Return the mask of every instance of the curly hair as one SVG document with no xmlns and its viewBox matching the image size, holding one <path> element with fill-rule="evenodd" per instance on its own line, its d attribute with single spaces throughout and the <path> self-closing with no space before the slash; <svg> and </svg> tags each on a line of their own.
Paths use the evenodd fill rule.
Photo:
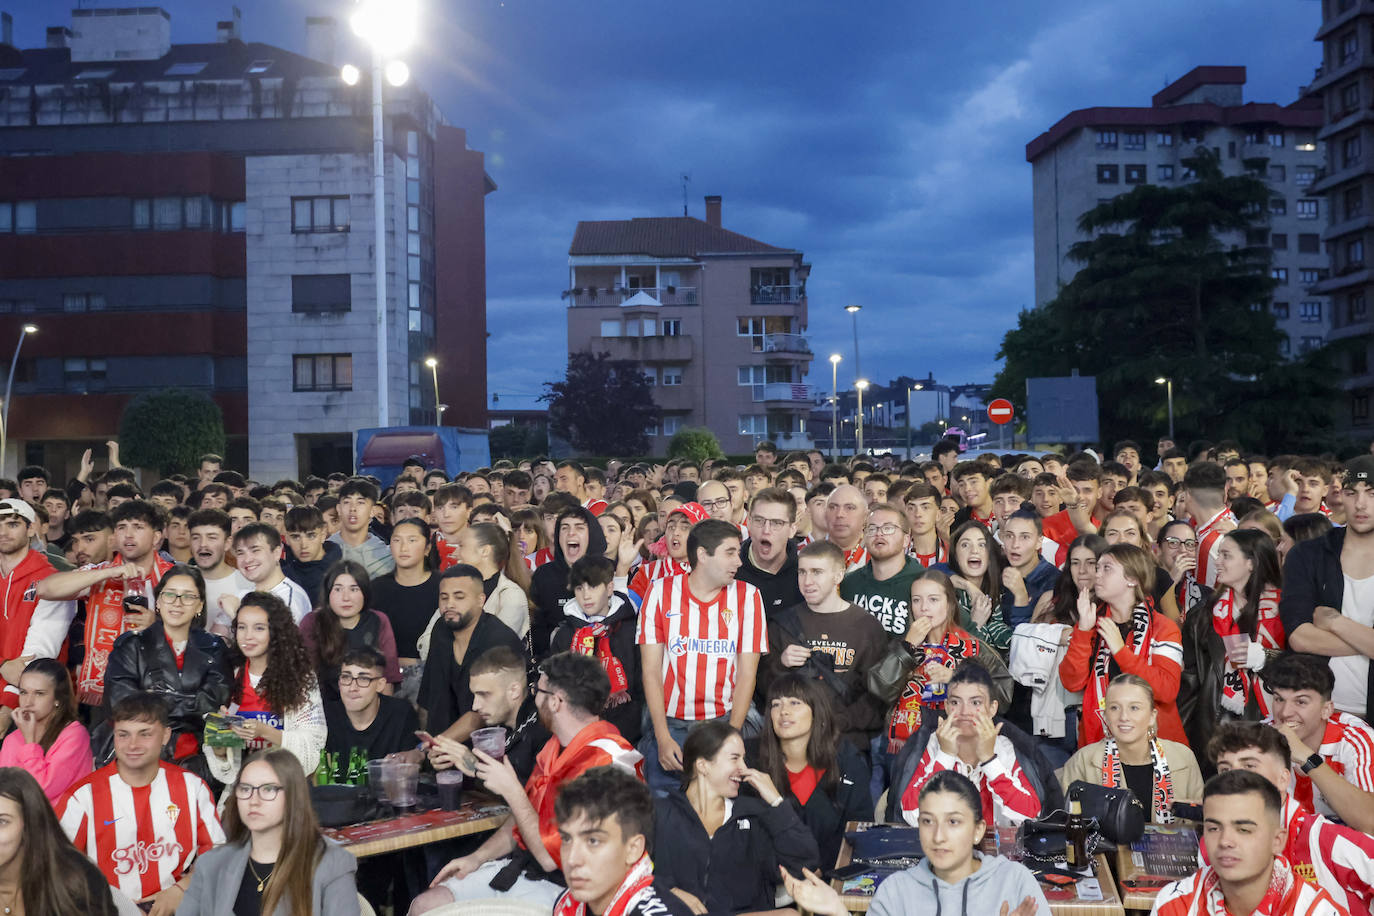
<svg viewBox="0 0 1374 916">
<path fill-rule="evenodd" d="M 316 686 L 316 677 L 307 651 L 291 612 L 285 602 L 269 592 L 253 591 L 243 597 L 235 617 L 235 633 L 239 617 L 245 608 L 255 607 L 263 611 L 268 619 L 269 636 L 266 667 L 257 690 L 260 697 L 278 714 L 306 705 L 310 690 Z M 230 660 L 235 672 L 241 671 L 247 660 L 234 641 L 231 647 Z M 242 701 L 244 678 L 235 677 L 231 698 L 236 704 Z"/>
</svg>

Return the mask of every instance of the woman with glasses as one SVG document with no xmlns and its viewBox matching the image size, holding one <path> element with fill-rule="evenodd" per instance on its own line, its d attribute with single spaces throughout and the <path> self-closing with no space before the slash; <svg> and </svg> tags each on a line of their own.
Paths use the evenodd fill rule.
<svg viewBox="0 0 1374 916">
<path fill-rule="evenodd" d="M 105 702 L 107 710 L 132 693 L 149 692 L 160 695 L 168 705 L 173 737 L 171 760 L 205 778 L 207 771 L 199 751 L 205 715 L 216 711 L 229 700 L 232 676 L 227 647 L 221 639 L 205 630 L 205 583 L 200 569 L 189 564 L 170 567 L 155 587 L 154 598 L 157 620 L 144 630 L 125 633 L 116 640 L 110 654 L 105 674 Z M 97 753 L 96 767 L 108 762 L 108 755 Z M 113 753 L 112 743 L 106 753 Z"/>
<path fill-rule="evenodd" d="M 228 842 L 198 857 L 188 891 L 176 912 L 181 916 L 307 916 L 359 916 L 360 906 L 356 886 L 357 861 L 351 853 L 321 837 L 319 824 L 311 804 L 307 782 L 293 755 L 279 748 L 256 754 L 242 767 L 228 794 L 223 821 Z"/>
<path fill-rule="evenodd" d="M 1160 612 L 1176 622 L 1182 617 L 1180 599 L 1186 575 L 1196 569 L 1197 538 L 1191 523 L 1177 520 L 1164 524 L 1152 549 L 1159 569 L 1153 594 Z"/>
<path fill-rule="evenodd" d="M 340 560 L 330 567 L 321 583 L 318 608 L 304 616 L 300 624 L 300 633 L 316 672 L 322 697 L 327 700 L 339 699 L 338 678 L 343 656 L 348 650 L 363 647 L 375 648 L 386 660 L 386 692 L 390 693 L 402 682 L 394 633 L 388 616 L 371 608 L 372 594 L 369 578 L 363 566 L 352 560 Z"/>
</svg>

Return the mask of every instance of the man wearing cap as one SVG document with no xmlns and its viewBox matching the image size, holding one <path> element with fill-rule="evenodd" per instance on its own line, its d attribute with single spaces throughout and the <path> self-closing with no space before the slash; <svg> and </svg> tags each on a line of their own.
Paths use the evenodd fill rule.
<svg viewBox="0 0 1374 916">
<path fill-rule="evenodd" d="M 1320 537 L 1295 545 L 1286 558 L 1280 614 L 1291 650 L 1327 656 L 1335 681 L 1331 699 L 1336 709 L 1374 721 L 1374 686 L 1369 658 L 1374 657 L 1374 456 L 1361 456 L 1348 463 L 1343 489 L 1347 523 Z"/>
<path fill-rule="evenodd" d="M 691 567 L 688 561 L 688 537 L 693 526 L 709 517 L 705 508 L 697 502 L 687 502 L 673 509 L 665 519 L 663 541 L 668 555 L 641 564 L 628 586 L 629 596 L 636 607 L 641 605 L 653 582 L 659 579 L 689 572 Z"/>
<path fill-rule="evenodd" d="M 7 730 L 18 703 L 18 681 L 25 666 L 36 657 L 56 658 L 74 616 L 75 602 L 39 599 L 36 584 L 56 571 L 42 552 L 30 549 L 36 518 L 33 508 L 21 498 L 0 499 L 0 594 L 3 598 L 0 623 L 0 732 Z"/>
</svg>

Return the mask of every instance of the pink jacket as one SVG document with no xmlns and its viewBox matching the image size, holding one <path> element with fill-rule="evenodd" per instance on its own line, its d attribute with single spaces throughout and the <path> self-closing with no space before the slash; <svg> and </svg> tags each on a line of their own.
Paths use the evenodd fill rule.
<svg viewBox="0 0 1374 916">
<path fill-rule="evenodd" d="M 45 755 L 40 744 L 26 742 L 17 728 L 0 745 L 0 767 L 20 767 L 31 773 L 37 780 L 50 802 L 55 802 L 75 783 L 93 771 L 93 761 L 89 732 L 78 722 L 71 722 L 61 732 Z"/>
</svg>

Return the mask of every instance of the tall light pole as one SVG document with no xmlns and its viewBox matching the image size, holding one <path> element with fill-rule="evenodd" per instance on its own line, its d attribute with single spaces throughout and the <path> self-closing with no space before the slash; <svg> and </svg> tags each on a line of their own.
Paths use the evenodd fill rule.
<svg viewBox="0 0 1374 916">
<path fill-rule="evenodd" d="M 425 365 L 432 370 L 434 396 L 436 416 L 436 425 L 442 425 L 442 415 L 443 407 L 440 405 L 437 373 L 438 359 L 432 356 L 425 359 Z"/>
<path fill-rule="evenodd" d="M 861 371 L 859 353 L 859 341 L 857 329 L 857 315 L 862 307 L 856 304 L 852 304 L 845 307 L 846 311 L 851 314 L 853 327 L 855 363 L 855 375 L 856 379 L 860 377 Z"/>
<path fill-rule="evenodd" d="M 912 457 L 912 439 L 911 392 L 914 390 L 923 390 L 923 383 L 918 383 L 913 386 L 908 386 L 906 393 L 906 460 L 910 461 Z"/>
<path fill-rule="evenodd" d="M 869 383 L 865 378 L 856 380 L 857 404 L 856 439 L 855 457 L 863 452 L 863 434 L 864 426 L 863 403 L 863 392 L 869 387 Z"/>
<path fill-rule="evenodd" d="M 389 426 L 388 336 L 385 165 L 383 100 L 383 78 L 399 88 L 409 79 L 408 65 L 396 58 L 415 40 L 418 14 L 417 0 L 358 0 L 349 22 L 353 32 L 371 47 L 374 226 L 374 256 L 377 356 L 378 426 Z M 341 69 L 341 77 L 347 85 L 356 85 L 361 75 L 356 65 L 348 64 Z"/>
<path fill-rule="evenodd" d="M 1172 389 L 1172 377 L 1160 377 L 1155 380 L 1156 384 L 1162 384 L 1166 386 L 1168 416 L 1168 436 L 1171 441 L 1174 437 L 1174 419 Z"/>
<path fill-rule="evenodd" d="M 832 458 L 838 457 L 837 413 L 838 409 L 837 388 L 837 367 L 842 358 L 839 354 L 833 354 L 828 358 L 832 364 Z"/>
<path fill-rule="evenodd" d="M 19 335 L 9 368 L 2 410 L 0 410 L 0 470 L 4 465 L 9 425 L 8 418 L 12 397 L 12 386 L 18 358 L 24 341 L 26 337 L 39 331 L 37 326 L 32 324 L 24 324 Z"/>
</svg>

